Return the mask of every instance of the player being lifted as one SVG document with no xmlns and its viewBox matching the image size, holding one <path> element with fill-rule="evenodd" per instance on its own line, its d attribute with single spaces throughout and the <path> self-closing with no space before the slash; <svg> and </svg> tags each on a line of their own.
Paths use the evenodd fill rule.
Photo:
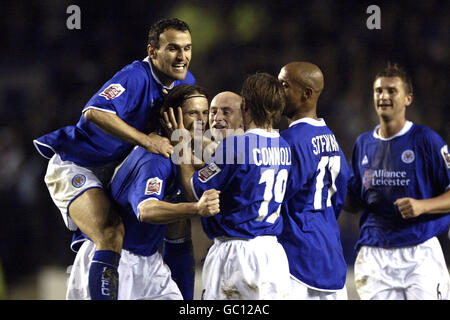
<svg viewBox="0 0 450 320">
<path fill-rule="evenodd" d="M 279 216 L 281 203 L 284 197 L 286 181 L 290 170 L 291 153 L 288 145 L 271 126 L 279 117 L 285 105 L 285 95 L 280 83 L 272 76 L 265 73 L 258 73 L 248 77 L 244 82 L 241 93 L 242 99 L 242 112 L 245 134 L 227 137 L 219 144 L 213 157 L 214 161 L 196 172 L 191 164 L 180 164 L 183 189 L 190 197 L 198 199 L 208 189 L 221 190 L 220 199 L 221 206 L 220 213 L 213 217 L 202 219 L 203 228 L 209 238 L 214 239 L 214 243 L 208 252 L 202 273 L 203 299 L 283 299 L 289 296 L 289 268 L 286 255 L 276 236 L 281 232 L 282 222 Z M 178 122 L 171 111 L 172 126 L 181 128 L 182 110 L 178 109 Z"/>
<path fill-rule="evenodd" d="M 357 212 L 361 209 L 359 239 L 356 245 L 358 253 L 355 265 L 355 282 L 357 291 L 361 299 L 405 300 L 420 299 L 449 299 L 449 275 L 440 244 L 436 236 L 448 230 L 450 219 L 450 161 L 447 145 L 439 135 L 426 126 L 415 124 L 406 119 L 406 110 L 413 102 L 413 88 L 409 77 L 398 65 L 388 65 L 386 69 L 376 75 L 373 85 L 373 96 L 374 106 L 380 122 L 374 130 L 364 133 L 358 137 L 354 146 L 351 161 L 352 177 L 349 183 L 348 194 L 345 210 Z"/>
<path fill-rule="evenodd" d="M 177 19 L 164 19 L 154 24 L 150 29 L 147 50 L 148 57 L 141 61 L 135 61 L 118 72 L 89 100 L 82 111 L 82 116 L 76 125 L 64 127 L 34 140 L 35 146 L 44 157 L 50 159 L 45 178 L 46 185 L 54 202 L 61 212 L 66 225 L 71 231 L 79 229 L 95 243 L 96 249 L 94 256 L 96 263 L 92 263 L 89 272 L 89 286 L 91 299 L 111 299 L 117 296 L 117 288 L 110 287 L 105 291 L 101 291 L 102 277 L 109 277 L 109 284 L 117 284 L 117 266 L 119 262 L 124 233 L 124 228 L 119 216 L 111 210 L 111 205 L 103 189 L 105 184 L 110 179 L 113 167 L 119 162 L 137 145 L 148 151 L 169 157 L 173 149 L 168 139 L 154 134 L 147 135 L 153 107 L 163 99 L 163 93 L 182 83 L 195 84 L 195 79 L 188 70 L 191 57 L 191 34 L 187 24 Z"/>
<path fill-rule="evenodd" d="M 333 133 L 327 126 L 323 118 L 317 118 L 317 101 L 324 87 L 323 74 L 317 66 L 308 62 L 292 62 L 282 68 L 278 77 L 286 93 L 287 101 L 284 113 L 290 122 L 289 127 L 280 134 L 291 145 L 292 155 L 292 165 L 291 174 L 287 182 L 285 202 L 281 210 L 283 221 L 283 231 L 278 238 L 285 250 L 288 258 L 292 282 L 291 299 L 306 300 L 321 300 L 348 299 L 345 286 L 347 266 L 344 257 L 337 220 L 345 201 L 349 171 L 346 159 Z"/>
<path fill-rule="evenodd" d="M 141 147 L 136 147 L 117 168 L 108 189 L 124 224 L 125 234 L 121 258 L 118 266 L 120 286 L 118 292 L 118 299 L 136 300 L 147 299 L 182 299 L 179 289 L 171 278 L 171 274 L 158 251 L 167 228 L 165 224 L 195 216 L 210 216 L 219 212 L 219 192 L 215 190 L 207 190 L 197 203 L 172 203 L 180 191 L 176 167 L 171 160 L 155 153 L 151 153 Z M 184 112 L 183 125 L 187 128 L 192 128 L 195 121 L 199 121 L 203 132 L 206 125 L 208 113 L 208 102 L 205 91 L 201 87 L 182 84 L 169 92 L 165 99 L 170 106 L 180 106 Z M 84 242 L 77 254 L 69 281 L 67 295 L 67 299 L 90 299 L 87 283 L 89 275 L 89 266 L 92 262 L 96 244 L 89 240 Z M 195 267 L 187 263 L 191 260 L 177 256 L 179 261 L 188 271 L 178 283 L 185 298 L 192 298 L 194 286 L 193 275 L 188 272 Z M 170 267 L 180 274 L 178 266 Z"/>
</svg>

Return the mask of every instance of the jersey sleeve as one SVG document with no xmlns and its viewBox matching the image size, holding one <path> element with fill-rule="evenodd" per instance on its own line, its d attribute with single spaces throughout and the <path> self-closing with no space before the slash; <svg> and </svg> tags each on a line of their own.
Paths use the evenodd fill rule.
<svg viewBox="0 0 450 320">
<path fill-rule="evenodd" d="M 225 140 L 223 140 L 217 147 L 215 152 L 213 156 L 213 161 L 206 165 L 201 169 L 195 172 L 191 180 L 191 186 L 195 196 L 198 200 L 202 196 L 203 192 L 209 189 L 223 190 L 227 183 L 230 179 L 235 167 L 233 164 L 229 164 L 225 165 L 226 157 L 227 153 Z"/>
<path fill-rule="evenodd" d="M 362 137 L 359 137 L 356 142 L 353 148 L 350 163 L 350 168 L 349 179 L 347 187 L 347 194 L 351 201 L 351 202 L 355 202 L 361 205 L 362 203 L 360 197 L 362 185 L 359 164 L 360 163 L 359 156 L 359 142 Z"/>
<path fill-rule="evenodd" d="M 136 216 L 139 217 L 138 208 L 141 203 L 151 200 L 163 200 L 165 196 L 165 193 L 168 181 L 173 177 L 169 166 L 165 163 L 160 163 L 153 161 L 147 161 L 139 168 L 132 183 L 131 184 L 128 191 L 128 201 Z"/>
<path fill-rule="evenodd" d="M 424 153 L 425 153 L 428 165 L 429 175 L 432 179 L 433 185 L 437 187 L 442 193 L 450 189 L 450 157 L 448 145 L 444 141 L 437 133 L 429 129 L 424 136 L 422 145 L 424 146 Z"/>
<path fill-rule="evenodd" d="M 83 112 L 91 108 L 108 112 L 113 113 L 125 120 L 129 114 L 133 113 L 136 108 L 140 105 L 139 103 L 144 93 L 147 82 L 142 70 L 130 67 L 122 70 L 117 73 L 107 82 L 101 88 L 87 103 L 82 111 Z"/>
</svg>

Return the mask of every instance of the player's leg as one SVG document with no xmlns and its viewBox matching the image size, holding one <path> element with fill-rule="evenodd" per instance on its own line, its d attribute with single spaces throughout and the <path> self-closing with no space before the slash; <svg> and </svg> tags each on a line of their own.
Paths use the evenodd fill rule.
<svg viewBox="0 0 450 320">
<path fill-rule="evenodd" d="M 355 285 L 357 293 L 362 300 L 373 300 L 386 299 L 405 300 L 404 290 L 402 288 L 402 279 L 395 277 L 396 273 L 391 271 L 392 269 L 389 265 L 393 255 L 397 253 L 395 249 L 394 250 L 374 247 L 362 246 L 359 251 L 355 262 L 354 269 Z"/>
<path fill-rule="evenodd" d="M 449 295 L 450 277 L 442 250 L 438 239 L 434 237 L 415 247 L 408 256 L 412 261 L 405 261 L 410 265 L 414 265 L 413 269 L 408 274 L 405 280 L 407 285 L 406 292 L 406 298 L 409 300 L 449 300 Z"/>
<path fill-rule="evenodd" d="M 115 211 L 111 210 L 111 206 L 110 201 L 101 188 L 92 188 L 85 191 L 71 203 L 68 209 L 69 216 L 82 232 L 92 240 L 96 246 L 96 250 L 92 259 L 89 274 L 89 287 L 91 298 L 104 300 L 117 299 L 119 278 L 117 270 L 120 258 L 124 234 L 124 227 L 120 217 Z"/>
<path fill-rule="evenodd" d="M 164 242 L 163 251 L 163 257 L 165 262 L 169 267 L 171 271 L 172 277 L 177 284 L 185 300 L 193 300 L 194 294 L 195 266 L 195 261 L 193 251 L 193 246 L 191 232 L 191 223 L 189 219 L 169 224 L 167 226 Z"/>
<path fill-rule="evenodd" d="M 56 153 L 49 161 L 45 178 L 45 182 L 53 201 L 60 211 L 68 229 L 74 231 L 78 228 L 96 244 L 97 250 L 94 259 L 95 263 L 91 263 L 92 279 L 89 283 L 89 287 L 93 289 L 90 296 L 94 299 L 110 299 L 117 296 L 117 290 L 113 288 L 117 283 L 117 266 L 121 251 L 124 233 L 124 228 L 119 216 L 110 209 L 110 203 L 102 188 L 102 183 L 96 175 L 89 169 L 81 167 L 70 161 L 63 161 Z M 103 293 L 109 293 L 109 295 L 102 295 L 101 284 L 111 288 L 103 288 Z M 102 279 L 102 275 L 111 280 Z"/>
</svg>

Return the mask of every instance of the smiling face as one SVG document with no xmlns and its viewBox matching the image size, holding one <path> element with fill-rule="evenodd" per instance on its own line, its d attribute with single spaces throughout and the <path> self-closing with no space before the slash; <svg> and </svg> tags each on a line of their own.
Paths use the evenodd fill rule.
<svg viewBox="0 0 450 320">
<path fill-rule="evenodd" d="M 394 120 L 401 120 L 405 119 L 405 115 L 406 107 L 410 105 L 412 101 L 412 94 L 407 94 L 402 80 L 398 77 L 380 77 L 375 80 L 373 87 L 373 96 L 375 109 L 380 119 L 381 120 L 386 122 Z"/>
<path fill-rule="evenodd" d="M 185 129 L 189 131 L 193 137 L 195 132 L 196 131 L 198 132 L 195 134 L 202 136 L 205 130 L 208 118 L 208 101 L 206 97 L 196 97 L 190 98 L 188 97 L 184 102 L 182 107 L 183 115 L 183 122 Z"/>
<path fill-rule="evenodd" d="M 215 96 L 211 102 L 209 117 L 209 123 L 213 136 L 220 139 L 220 137 L 225 138 L 227 135 L 227 129 L 236 130 L 243 127 L 243 122 L 241 110 L 241 104 L 242 100 L 240 96 L 232 92 L 222 92 Z"/>
<path fill-rule="evenodd" d="M 169 86 L 176 80 L 183 80 L 186 76 L 191 58 L 192 46 L 191 35 L 189 31 L 181 31 L 173 29 L 167 29 L 159 36 L 159 48 L 154 47 L 149 44 L 147 48 L 148 54 L 156 70 L 154 70 L 158 77 L 165 86 Z"/>
</svg>

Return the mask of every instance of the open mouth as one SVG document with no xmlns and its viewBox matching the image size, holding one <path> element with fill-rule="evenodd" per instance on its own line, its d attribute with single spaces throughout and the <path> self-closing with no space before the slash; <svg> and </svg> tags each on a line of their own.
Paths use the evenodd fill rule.
<svg viewBox="0 0 450 320">
<path fill-rule="evenodd" d="M 186 68 L 187 65 L 184 63 L 176 63 L 178 64 L 173 64 L 172 67 L 176 72 L 184 72 Z"/>
<path fill-rule="evenodd" d="M 379 101 L 377 105 L 377 107 L 382 108 L 392 108 L 393 106 L 392 102 L 384 101 Z"/>
<path fill-rule="evenodd" d="M 228 129 L 226 128 L 228 127 L 219 124 L 215 124 L 214 126 L 213 124 L 213 128 L 220 130 Z"/>
</svg>

